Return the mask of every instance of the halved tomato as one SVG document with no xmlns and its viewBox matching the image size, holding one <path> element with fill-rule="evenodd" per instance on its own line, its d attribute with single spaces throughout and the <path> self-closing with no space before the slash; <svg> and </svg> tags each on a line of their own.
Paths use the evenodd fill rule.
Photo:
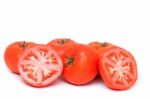
<svg viewBox="0 0 150 99">
<path fill-rule="evenodd" d="M 108 87 L 113 88 L 111 89 L 122 90 L 128 89 L 136 82 L 137 78 L 137 66 L 136 62 L 134 58 L 131 54 L 130 52 L 126 51 L 126 50 L 116 46 L 113 46 L 104 50 L 103 51 L 103 52 L 99 54 L 99 71 L 101 75 L 102 78 Z"/>
<path fill-rule="evenodd" d="M 65 50 L 69 48 L 71 46 L 75 44 L 76 44 L 76 42 L 70 39 L 66 38 L 58 38 L 56 39 L 55 39 L 49 42 L 47 45 L 51 46 L 53 48 L 62 56 Z"/>
<path fill-rule="evenodd" d="M 22 41 L 24 42 L 19 41 L 18 42 L 14 42 L 12 43 L 8 46 L 7 47 L 4 54 L 4 59 L 6 64 L 10 70 L 11 71 L 14 73 L 19 74 L 18 67 L 19 66 L 17 66 L 20 54 L 21 54 L 25 51 L 24 50 L 31 46 L 37 45 L 36 44 L 32 42 L 28 42 Z"/>
<path fill-rule="evenodd" d="M 26 49 L 20 58 L 19 61 L 18 65 L 19 71 L 21 75 L 26 82 L 32 86 L 38 87 L 42 87 L 46 86 L 50 84 L 54 81 L 60 76 L 63 69 L 63 64 L 61 59 L 57 52 L 50 47 L 45 45 L 36 45 L 36 46 Z"/>
</svg>

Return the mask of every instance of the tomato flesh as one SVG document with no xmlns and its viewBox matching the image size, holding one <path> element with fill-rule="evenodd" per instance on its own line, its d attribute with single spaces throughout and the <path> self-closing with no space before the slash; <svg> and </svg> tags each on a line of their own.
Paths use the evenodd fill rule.
<svg viewBox="0 0 150 99">
<path fill-rule="evenodd" d="M 50 47 L 43 45 L 38 45 L 36 46 L 35 46 L 26 50 L 20 58 L 18 66 L 19 70 L 20 73 L 24 80 L 29 84 L 36 87 L 41 87 L 49 85 L 51 83 L 57 79 L 60 75 L 62 71 L 63 67 L 62 61 L 59 55 Z"/>
<path fill-rule="evenodd" d="M 121 48 L 115 47 L 114 48 L 108 49 L 109 50 L 102 52 L 104 53 L 100 55 L 99 68 L 100 73 L 103 79 L 107 86 L 113 89 L 124 90 L 130 88 L 135 82 L 137 78 L 137 68 L 135 60 L 133 56 L 127 51 Z"/>
</svg>

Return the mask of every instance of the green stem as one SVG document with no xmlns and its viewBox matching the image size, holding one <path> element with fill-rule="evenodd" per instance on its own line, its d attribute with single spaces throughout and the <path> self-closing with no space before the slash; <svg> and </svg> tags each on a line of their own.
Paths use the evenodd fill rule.
<svg viewBox="0 0 150 99">
<path fill-rule="evenodd" d="M 62 45 L 68 42 L 70 39 L 60 39 L 62 40 L 58 40 L 58 43 Z"/>
<path fill-rule="evenodd" d="M 25 49 L 28 45 L 24 40 L 23 42 L 19 44 L 19 46 Z"/>
<path fill-rule="evenodd" d="M 67 63 L 69 65 L 73 64 L 74 60 L 74 58 L 72 57 L 70 58 L 68 58 Z"/>
<path fill-rule="evenodd" d="M 101 47 L 106 47 L 108 45 L 107 42 L 103 42 L 101 43 L 100 44 Z"/>
</svg>

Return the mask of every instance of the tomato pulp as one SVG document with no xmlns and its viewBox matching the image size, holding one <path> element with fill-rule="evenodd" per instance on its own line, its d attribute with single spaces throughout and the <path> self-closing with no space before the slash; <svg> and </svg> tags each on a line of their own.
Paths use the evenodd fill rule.
<svg viewBox="0 0 150 99">
<path fill-rule="evenodd" d="M 29 48 L 23 53 L 19 60 L 19 64 L 18 65 L 19 71 L 21 75 L 26 82 L 32 86 L 38 87 L 42 87 L 46 86 L 50 84 L 54 81 L 60 76 L 63 69 L 63 64 L 61 59 L 57 52 L 50 47 L 45 45 L 36 45 L 36 46 Z"/>
<path fill-rule="evenodd" d="M 128 89 L 136 82 L 137 78 L 137 67 L 136 62 L 134 58 L 130 52 L 126 51 L 126 50 L 116 46 L 112 46 L 112 47 L 107 48 L 100 53 L 99 56 L 99 71 L 101 75 L 101 76 L 108 87 L 113 88 L 111 89 L 122 90 Z"/>
</svg>

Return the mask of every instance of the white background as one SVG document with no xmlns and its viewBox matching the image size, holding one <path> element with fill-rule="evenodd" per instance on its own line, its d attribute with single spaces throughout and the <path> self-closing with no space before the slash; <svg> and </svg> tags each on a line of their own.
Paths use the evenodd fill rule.
<svg viewBox="0 0 150 99">
<path fill-rule="evenodd" d="M 150 98 L 150 61 L 150 43 L 149 45 L 150 37 L 149 35 L 150 31 L 150 0 L 0 0 L 0 98 L 17 99 L 35 99 L 60 98 L 85 99 L 89 98 L 106 99 L 127 99 L 146 98 Z M 96 80 L 89 84 L 84 86 L 74 86 L 67 83 L 59 79 L 52 85 L 46 88 L 40 88 L 40 89 L 31 87 L 23 83 L 20 77 L 16 75 L 11 73 L 5 65 L 3 57 L 5 49 L 12 42 L 21 40 L 32 41 L 39 43 L 46 43 L 50 40 L 62 37 L 71 38 L 74 40 L 81 43 L 87 43 L 93 41 L 107 41 L 122 47 L 132 52 L 137 62 L 138 66 L 138 72 L 139 76 L 137 81 L 135 85 L 130 89 L 125 91 L 115 91 L 108 88 L 103 83 L 100 79 Z"/>
</svg>

